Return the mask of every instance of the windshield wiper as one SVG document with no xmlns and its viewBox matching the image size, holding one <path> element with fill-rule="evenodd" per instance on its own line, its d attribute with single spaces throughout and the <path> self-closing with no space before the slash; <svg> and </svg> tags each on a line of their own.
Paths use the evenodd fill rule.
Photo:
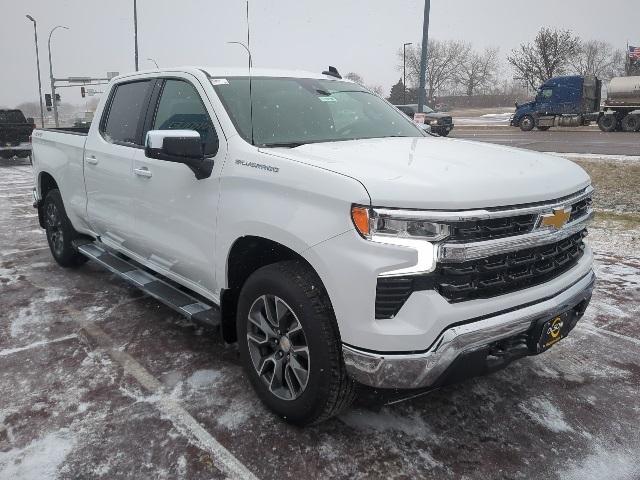
<svg viewBox="0 0 640 480">
<path fill-rule="evenodd" d="M 308 142 L 276 142 L 272 143 L 267 143 L 259 145 L 259 147 L 270 148 L 284 147 L 287 148 L 295 148 L 306 144 Z"/>
</svg>

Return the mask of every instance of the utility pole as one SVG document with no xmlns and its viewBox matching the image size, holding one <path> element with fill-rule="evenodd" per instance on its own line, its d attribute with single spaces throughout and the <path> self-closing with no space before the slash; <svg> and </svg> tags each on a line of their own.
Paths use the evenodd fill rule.
<svg viewBox="0 0 640 480">
<path fill-rule="evenodd" d="M 133 0 L 134 6 L 134 29 L 135 51 L 135 71 L 139 71 L 138 50 L 138 38 L 137 15 L 137 0 Z"/>
<path fill-rule="evenodd" d="M 406 46 L 411 45 L 413 44 L 410 42 L 408 43 L 404 43 L 403 46 L 403 104 L 407 105 L 406 104 L 406 73 Z"/>
<path fill-rule="evenodd" d="M 51 94 L 53 111 L 54 111 L 54 119 L 56 128 L 60 127 L 59 126 L 59 122 L 55 89 L 55 80 L 53 74 L 52 62 L 51 49 L 51 39 L 52 35 L 56 29 L 61 28 L 68 30 L 69 28 L 65 26 L 59 25 L 51 30 L 49 35 L 48 42 L 48 51 L 50 71 Z"/>
<path fill-rule="evenodd" d="M 429 16 L 430 14 L 430 0 L 425 0 L 423 27 L 422 49 L 421 53 L 420 76 L 419 80 L 418 103 L 418 112 L 422 112 L 425 103 L 426 93 L 425 89 L 426 79 L 427 56 L 428 46 Z"/>
<path fill-rule="evenodd" d="M 37 23 L 35 19 L 30 15 L 25 15 L 29 20 L 33 22 L 34 29 L 35 43 L 36 54 L 37 68 L 38 86 L 39 92 L 39 97 L 41 117 L 41 127 L 44 128 L 44 109 L 42 97 L 42 89 L 40 69 L 39 60 L 38 37 L 37 36 Z"/>
</svg>

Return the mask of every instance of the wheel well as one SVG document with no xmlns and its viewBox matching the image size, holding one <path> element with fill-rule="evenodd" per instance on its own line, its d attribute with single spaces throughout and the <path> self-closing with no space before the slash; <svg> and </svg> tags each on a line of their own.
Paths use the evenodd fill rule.
<svg viewBox="0 0 640 480">
<path fill-rule="evenodd" d="M 221 294 L 222 328 L 223 337 L 226 342 L 231 343 L 237 340 L 235 324 L 237 306 L 240 290 L 251 274 L 261 267 L 286 260 L 299 259 L 312 268 L 304 258 L 294 251 L 284 245 L 262 237 L 252 236 L 246 236 L 237 240 L 233 245 L 228 255 L 227 268 L 228 288 L 224 289 Z"/>
<path fill-rule="evenodd" d="M 59 188 L 55 180 L 50 174 L 46 172 L 42 172 L 39 177 L 40 195 L 41 200 L 38 205 L 38 217 L 41 228 L 45 228 L 44 222 L 43 209 L 43 203 L 49 191 Z"/>
</svg>

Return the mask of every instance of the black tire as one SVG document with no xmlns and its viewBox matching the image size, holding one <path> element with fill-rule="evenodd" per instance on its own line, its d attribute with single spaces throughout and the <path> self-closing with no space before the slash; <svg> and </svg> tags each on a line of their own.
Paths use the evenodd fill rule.
<svg viewBox="0 0 640 480">
<path fill-rule="evenodd" d="M 524 115 L 521 119 L 519 123 L 519 126 L 521 130 L 526 132 L 530 131 L 535 127 L 536 123 L 534 118 L 530 115 Z"/>
<path fill-rule="evenodd" d="M 606 132 L 612 132 L 616 130 L 617 124 L 617 115 L 601 115 L 598 121 L 598 125 L 601 131 Z"/>
<path fill-rule="evenodd" d="M 445 129 L 443 129 L 436 132 L 437 133 L 441 136 L 446 137 L 449 135 L 450 131 L 451 130 Z"/>
<path fill-rule="evenodd" d="M 536 128 L 540 131 L 547 131 L 552 127 L 548 126 L 539 126 Z"/>
<path fill-rule="evenodd" d="M 52 254 L 56 262 L 61 266 L 67 268 L 78 267 L 86 262 L 87 258 L 81 254 L 73 247 L 72 243 L 79 235 L 74 229 L 66 214 L 60 193 L 58 189 L 52 189 L 47 194 L 43 206 L 43 215 L 47 240 Z"/>
<path fill-rule="evenodd" d="M 16 153 L 16 156 L 19 158 L 26 158 L 30 156 L 30 152 L 28 151 L 20 151 Z"/>
<path fill-rule="evenodd" d="M 633 115 L 629 114 L 624 117 L 621 123 L 622 130 L 626 132 L 634 132 L 640 130 L 640 115 Z"/>
<path fill-rule="evenodd" d="M 346 373 L 337 323 L 327 294 L 317 274 L 304 262 L 295 260 L 281 262 L 263 267 L 254 272 L 243 285 L 239 298 L 236 324 L 241 361 L 257 394 L 265 405 L 288 422 L 303 426 L 321 422 L 339 413 L 350 406 L 355 396 L 355 384 Z M 269 335 L 259 336 L 265 331 L 249 320 L 249 314 L 263 321 L 267 320 L 265 299 L 272 299 L 290 310 L 282 318 L 302 335 L 283 344 L 282 337 L 274 331 L 275 338 L 271 340 Z M 287 378 L 287 370 L 294 362 L 294 357 L 308 368 L 304 387 L 292 377 L 291 369 Z M 302 338 L 307 349 L 306 359 L 297 356 L 302 344 Z M 289 388 L 269 388 L 284 378 Z M 282 320 L 278 322 L 277 332 L 287 331 L 287 339 L 291 338 L 289 327 L 282 329 Z M 276 380 L 276 357 L 281 359 L 280 375 Z M 282 353 L 286 350 L 286 360 L 282 359 Z M 253 341 L 248 338 L 250 328 Z M 281 397 L 290 394 L 290 399 Z M 299 324 L 302 329 L 294 328 Z M 269 323 L 269 328 L 275 324 Z"/>
</svg>

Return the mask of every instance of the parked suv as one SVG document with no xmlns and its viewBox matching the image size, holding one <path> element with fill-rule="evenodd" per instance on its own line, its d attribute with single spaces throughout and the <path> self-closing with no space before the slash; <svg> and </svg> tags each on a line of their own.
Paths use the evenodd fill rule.
<svg viewBox="0 0 640 480">
<path fill-rule="evenodd" d="M 591 250 L 583 241 L 592 211 L 590 178 L 577 164 L 552 156 L 483 143 L 445 139 L 427 134 L 395 108 L 360 85 L 329 75 L 293 71 L 230 69 L 195 67 L 137 72 L 112 79 L 88 132 L 38 129 L 34 133 L 35 204 L 54 259 L 63 267 L 79 267 L 89 258 L 192 320 L 219 327 L 225 342 L 237 342 L 246 375 L 265 404 L 288 421 L 300 424 L 319 422 L 343 410 L 353 401 L 356 382 L 382 389 L 428 389 L 497 369 L 520 357 L 542 353 L 567 335 L 580 319 L 590 299 L 594 281 Z"/>
</svg>

